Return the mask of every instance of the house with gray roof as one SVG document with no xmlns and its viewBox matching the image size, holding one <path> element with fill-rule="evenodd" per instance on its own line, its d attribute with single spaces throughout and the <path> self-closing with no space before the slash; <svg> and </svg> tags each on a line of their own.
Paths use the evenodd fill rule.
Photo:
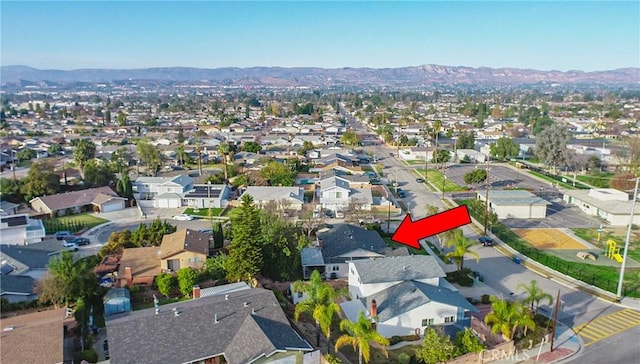
<svg viewBox="0 0 640 364">
<path fill-rule="evenodd" d="M 193 184 L 193 189 L 184 194 L 183 201 L 186 201 L 187 206 L 195 208 L 222 208 L 226 207 L 231 191 L 228 185 L 222 184 Z"/>
<path fill-rule="evenodd" d="M 10 265 L 14 270 L 13 274 L 27 275 L 35 279 L 40 279 L 47 270 L 47 265 L 51 259 L 59 255 L 64 248 L 62 244 L 56 240 L 50 240 L 42 242 L 28 245 L 16 245 L 0 244 L 0 260 L 7 265 Z"/>
<path fill-rule="evenodd" d="M 0 216 L 0 234 L 3 244 L 22 245 L 34 244 L 42 241 L 46 234 L 42 220 L 34 219 L 29 218 L 28 214 L 16 214 L 14 215 L 10 215 Z"/>
<path fill-rule="evenodd" d="M 305 353 L 313 350 L 310 344 L 292 328 L 272 291 L 259 288 L 254 288 L 194 299 L 147 309 L 119 314 L 107 318 L 106 325 L 109 335 L 110 360 L 114 363 L 177 363 L 205 362 L 210 363 L 261 363 L 272 362 L 276 359 L 282 362 L 294 362 Z"/>
<path fill-rule="evenodd" d="M 31 207 L 36 211 L 54 216 L 66 215 L 86 211 L 95 211 L 96 209 L 101 212 L 108 212 L 121 210 L 125 208 L 125 204 L 126 198 L 119 197 L 117 193 L 107 186 L 94 188 L 38 197 L 30 200 Z"/>
<path fill-rule="evenodd" d="M 348 209 L 350 205 L 357 204 L 357 209 L 370 211 L 373 203 L 373 199 L 369 183 L 364 183 L 361 177 L 349 176 L 354 178 L 347 178 L 339 173 L 330 173 L 320 180 L 318 192 L 319 201 L 323 208 L 328 210 L 339 211 L 343 211 Z M 359 188 L 352 187 L 357 185 Z"/>
<path fill-rule="evenodd" d="M 34 292 L 35 279 L 25 275 L 3 275 L 1 280 L 2 284 L 0 286 L 0 298 L 5 299 L 10 303 L 29 302 L 37 299 L 38 297 Z"/>
<path fill-rule="evenodd" d="M 366 259 L 384 256 L 389 249 L 378 233 L 372 230 L 367 230 L 360 227 L 348 224 L 337 224 L 327 229 L 320 230 L 314 247 L 303 248 L 301 252 L 303 275 L 305 279 L 309 278 L 313 270 L 317 270 L 321 273 L 325 274 L 327 278 L 347 278 L 348 268 L 347 262 L 362 259 Z"/>
<path fill-rule="evenodd" d="M 520 219 L 546 218 L 547 205 L 552 204 L 526 190 L 490 190 L 488 194 L 488 199 L 489 209 L 497 214 L 499 219 L 515 218 Z M 478 200 L 485 201 L 487 197 L 486 191 L 479 191 L 477 194 Z"/>
<path fill-rule="evenodd" d="M 378 332 L 387 337 L 410 334 L 418 331 L 423 332 L 427 326 L 439 326 L 448 334 L 455 336 L 456 332 L 470 325 L 470 313 L 478 311 L 456 289 L 444 279 L 446 275 L 434 257 L 421 255 L 389 257 L 349 262 L 349 290 L 354 300 L 340 304 L 348 319 L 355 321 L 360 311 L 364 312 L 369 318 L 376 320 Z"/>
<path fill-rule="evenodd" d="M 278 209 L 294 210 L 301 211 L 304 203 L 304 189 L 300 187 L 259 186 L 248 186 L 243 194 L 247 194 L 252 196 L 257 206 L 262 207 L 270 203 L 275 203 Z"/>
<path fill-rule="evenodd" d="M 178 175 L 171 177 L 138 177 L 132 184 L 133 193 L 134 197 L 140 206 L 145 207 L 168 208 L 178 208 L 182 206 L 183 196 L 194 188 L 194 179 L 186 175 Z"/>
</svg>

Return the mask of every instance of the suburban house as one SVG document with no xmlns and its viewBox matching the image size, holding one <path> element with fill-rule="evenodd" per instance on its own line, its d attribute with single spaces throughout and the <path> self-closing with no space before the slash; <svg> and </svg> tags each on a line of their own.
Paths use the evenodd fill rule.
<svg viewBox="0 0 640 364">
<path fill-rule="evenodd" d="M 156 276 L 163 272 L 176 272 L 180 269 L 188 267 L 199 269 L 204 265 L 209 253 L 209 247 L 210 235 L 202 232 L 187 229 L 183 229 L 164 236 L 160 246 L 150 247 L 130 248 L 124 249 L 119 264 L 118 271 L 119 287 L 141 285 L 152 285 Z"/>
<path fill-rule="evenodd" d="M 310 172 L 317 172 L 328 171 L 334 169 L 339 170 L 346 173 L 357 174 L 363 174 L 364 172 L 355 159 L 351 157 L 340 154 L 333 154 L 313 161 L 315 166 L 309 169 Z"/>
<path fill-rule="evenodd" d="M 42 220 L 34 219 L 29 218 L 28 214 L 18 214 L 12 215 L 0 216 L 0 235 L 2 244 L 21 245 L 27 245 L 41 242 L 46 235 L 44 226 Z"/>
<path fill-rule="evenodd" d="M 499 219 L 504 219 L 513 218 L 522 219 L 545 218 L 547 209 L 549 202 L 525 190 L 490 190 L 488 194 L 489 208 L 496 213 Z M 487 197 L 486 191 L 477 191 L 478 200 L 485 201 Z"/>
<path fill-rule="evenodd" d="M 186 200 L 186 205 L 195 208 L 225 208 L 231 193 L 229 186 L 222 184 L 193 184 L 193 189 L 184 194 L 183 200 Z"/>
<path fill-rule="evenodd" d="M 376 321 L 377 331 L 384 336 L 406 335 L 418 332 L 422 333 L 426 327 L 442 327 L 445 333 L 455 337 L 455 332 L 470 326 L 472 312 L 478 311 L 457 290 L 444 279 L 446 275 L 434 257 L 422 255 L 413 255 L 350 261 L 348 263 L 349 279 L 349 289 L 353 300 L 340 304 L 349 320 L 355 321 L 360 310 Z"/>
<path fill-rule="evenodd" d="M 0 286 L 0 298 L 5 299 L 10 303 L 27 302 L 36 300 L 38 297 L 34 292 L 35 279 L 25 275 L 2 275 L 2 283 Z"/>
<path fill-rule="evenodd" d="M 313 351 L 313 347 L 292 328 L 281 307 L 272 291 L 259 288 L 254 288 L 205 297 L 196 295 L 190 300 L 116 315 L 107 318 L 106 325 L 109 335 L 110 360 L 114 363 L 155 363 L 159 362 L 176 363 L 227 363 L 232 364 L 257 363 L 287 363 L 302 362 L 304 354 Z"/>
<path fill-rule="evenodd" d="M 132 184 L 133 193 L 134 197 L 140 206 L 145 207 L 170 208 L 180 208 L 183 204 L 183 196 L 194 188 L 194 180 L 190 177 L 183 175 L 179 175 L 174 177 L 138 177 Z"/>
<path fill-rule="evenodd" d="M 329 278 L 345 278 L 348 274 L 347 263 L 352 260 L 365 259 L 383 256 L 390 250 L 377 232 L 372 230 L 367 230 L 357 226 L 346 224 L 337 224 L 330 228 L 325 228 L 318 231 L 316 243 L 314 247 L 303 248 L 301 252 L 301 259 L 304 279 L 308 279 L 313 270 L 317 270 Z"/>
<path fill-rule="evenodd" d="M 30 201 L 31 206 L 35 211 L 48 214 L 53 217 L 58 216 L 90 211 L 108 212 L 121 210 L 125 208 L 125 204 L 126 198 L 119 197 L 109 186 L 101 187 L 63 193 L 52 195 L 37 197 Z"/>
<path fill-rule="evenodd" d="M 371 187 L 370 178 L 365 175 L 352 174 L 348 174 L 342 171 L 333 169 L 332 170 L 321 172 L 319 180 L 321 181 L 327 179 L 335 177 L 342 180 L 346 181 L 351 188 L 364 188 Z"/>
<path fill-rule="evenodd" d="M 5 363 L 64 363 L 64 322 L 66 309 L 59 309 L 49 310 L 3 318 L 0 322 L 2 333 L 2 350 L 0 350 L 0 362 Z"/>
<path fill-rule="evenodd" d="M 487 160 L 487 155 L 481 152 L 477 151 L 473 149 L 456 149 L 456 156 L 459 161 L 463 161 L 465 160 L 470 162 L 479 163 L 485 163 Z"/>
<path fill-rule="evenodd" d="M 278 209 L 294 210 L 301 211 L 304 203 L 304 189 L 300 187 L 287 187 L 265 186 L 248 186 L 243 194 L 247 194 L 253 197 L 255 204 L 261 208 L 270 203 L 275 203 Z"/>
<path fill-rule="evenodd" d="M 412 147 L 408 148 L 403 148 L 399 150 L 399 157 L 407 161 L 424 161 L 426 157 L 427 161 L 431 161 L 433 152 L 432 148 L 426 147 Z"/>
<path fill-rule="evenodd" d="M 37 280 L 41 278 L 47 271 L 47 266 L 50 260 L 61 252 L 64 248 L 61 243 L 55 240 L 46 240 L 42 242 L 26 245 L 14 245 L 0 244 L 0 260 L 4 269 L 8 270 L 12 267 L 12 274 L 23 275 L 27 275 Z"/>
<path fill-rule="evenodd" d="M 359 209 L 369 211 L 373 203 L 373 199 L 370 187 L 360 188 L 352 188 L 350 180 L 339 175 L 334 175 L 323 179 L 320 182 L 318 194 L 320 203 L 324 209 L 336 211 L 343 211 L 349 208 L 350 204 L 357 204 Z M 356 185 L 360 182 L 354 182 Z"/>
<path fill-rule="evenodd" d="M 17 211 L 20 205 L 18 204 L 3 200 L 1 201 L 0 202 L 0 216 L 13 215 L 17 214 Z"/>
<path fill-rule="evenodd" d="M 608 188 L 597 188 L 599 189 L 581 190 L 563 190 L 563 200 L 568 204 L 577 206 L 586 214 L 599 217 L 605 219 L 611 226 L 625 226 L 629 224 L 632 207 L 632 202 L 626 192 Z M 640 224 L 640 205 L 637 205 L 633 214 L 633 224 Z"/>
</svg>

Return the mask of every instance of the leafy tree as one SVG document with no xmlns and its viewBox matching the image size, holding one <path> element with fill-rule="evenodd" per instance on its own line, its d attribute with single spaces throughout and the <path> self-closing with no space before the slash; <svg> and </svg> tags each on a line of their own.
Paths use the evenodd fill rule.
<svg viewBox="0 0 640 364">
<path fill-rule="evenodd" d="M 289 168 L 284 164 L 277 161 L 271 161 L 266 164 L 261 170 L 261 176 L 269 181 L 270 186 L 292 186 L 295 182 L 295 177 L 296 173 Z"/>
<path fill-rule="evenodd" d="M 471 131 L 464 131 L 460 133 L 459 133 L 456 145 L 458 149 L 473 149 L 475 144 L 475 139 L 474 132 L 470 130 Z"/>
<path fill-rule="evenodd" d="M 453 343 L 455 348 L 455 352 L 454 356 L 460 356 L 472 352 L 477 353 L 481 353 L 485 348 L 485 346 L 473 332 L 470 328 L 466 328 L 458 332 L 455 339 Z"/>
<path fill-rule="evenodd" d="M 84 171 L 84 167 L 86 162 L 91 159 L 95 158 L 96 148 L 95 144 L 91 140 L 82 139 L 77 142 L 73 155 L 74 155 L 74 159 L 78 165 L 82 173 Z"/>
<path fill-rule="evenodd" d="M 185 146 L 183 144 L 179 144 L 176 148 L 175 150 L 176 154 L 176 158 L 180 165 L 185 165 L 185 164 L 190 162 L 190 158 L 188 154 L 187 154 L 185 150 Z"/>
<path fill-rule="evenodd" d="M 356 132 L 352 130 L 347 130 L 349 131 L 344 132 L 340 140 L 342 144 L 351 146 L 355 146 L 359 145 L 359 140 L 358 136 Z"/>
<path fill-rule="evenodd" d="M 155 282 L 159 292 L 166 297 L 168 298 L 176 284 L 176 277 L 172 274 L 164 272 L 159 275 L 155 278 Z"/>
<path fill-rule="evenodd" d="M 449 261 L 452 260 L 456 263 L 459 272 L 463 269 L 464 258 L 466 255 L 470 255 L 476 258 L 476 262 L 480 260 L 479 254 L 469 249 L 477 244 L 471 240 L 465 237 L 461 229 L 453 229 L 450 239 L 446 242 L 447 246 L 453 247 L 453 251 L 451 251 L 445 254 L 445 260 Z"/>
<path fill-rule="evenodd" d="M 451 157 L 451 152 L 447 150 L 443 149 L 436 149 L 433 154 L 431 162 L 434 163 L 439 164 L 443 164 L 449 162 Z"/>
<path fill-rule="evenodd" d="M 88 161 L 85 165 L 84 170 L 84 182 L 87 187 L 96 187 L 107 186 L 111 184 L 115 179 L 115 175 L 109 165 L 92 159 Z"/>
<path fill-rule="evenodd" d="M 124 173 L 117 181 L 116 186 L 116 191 L 120 196 L 128 198 L 133 198 L 132 183 L 128 173 Z"/>
<path fill-rule="evenodd" d="M 558 124 L 554 124 L 536 136 L 536 156 L 548 166 L 552 167 L 555 174 L 557 167 L 565 164 L 569 159 L 569 151 L 566 144 L 571 140 L 572 135 L 566 126 Z"/>
<path fill-rule="evenodd" d="M 186 268 L 182 268 L 178 270 L 177 275 L 177 279 L 179 288 L 182 295 L 186 297 L 190 295 L 192 291 L 193 286 L 197 283 L 197 273 L 191 266 Z"/>
<path fill-rule="evenodd" d="M 213 226 L 213 231 L 212 235 L 214 243 L 214 247 L 215 249 L 222 248 L 224 244 L 224 233 L 222 225 L 222 223 L 218 221 Z"/>
<path fill-rule="evenodd" d="M 205 270 L 209 275 L 210 279 L 220 279 L 225 278 L 230 268 L 229 265 L 230 263 L 229 256 L 225 254 L 218 254 L 218 255 L 208 258 L 205 263 Z"/>
<path fill-rule="evenodd" d="M 260 231 L 260 224 L 259 211 L 254 204 L 253 198 L 249 194 L 244 194 L 241 199 L 241 205 L 238 211 L 240 212 L 231 219 L 232 225 L 232 242 L 229 248 L 230 269 L 227 274 L 227 279 L 234 282 L 245 281 L 253 281 L 255 276 L 260 272 L 263 262 L 262 250 L 258 248 L 262 245 L 261 237 L 256 232 Z"/>
<path fill-rule="evenodd" d="M 466 184 L 475 185 L 476 185 L 485 181 L 487 177 L 487 173 L 486 169 L 474 169 L 464 175 L 463 179 Z"/>
<path fill-rule="evenodd" d="M 370 319 L 369 321 L 361 310 L 356 321 L 352 322 L 347 319 L 343 319 L 340 323 L 340 330 L 347 333 L 340 336 L 335 343 L 335 350 L 337 351 L 342 347 L 348 345 L 352 346 L 354 350 L 358 351 L 359 364 L 364 362 L 369 363 L 371 352 L 371 342 L 378 344 L 378 349 L 382 351 L 384 355 L 388 358 L 388 354 L 386 348 L 390 345 L 389 340 L 373 329 Z"/>
<path fill-rule="evenodd" d="M 419 348 L 415 351 L 417 359 L 426 364 L 435 364 L 448 361 L 454 357 L 455 348 L 448 336 L 442 336 L 432 327 L 425 328 L 424 338 Z"/>
<path fill-rule="evenodd" d="M 272 213 L 267 211 L 265 206 L 261 212 L 260 216 L 261 226 L 260 236 L 262 237 L 263 265 L 261 271 L 262 275 L 276 280 L 283 281 L 291 280 L 299 277 L 299 271 L 290 269 L 292 267 L 301 265 L 300 256 L 302 248 L 306 247 L 308 243 L 300 227 L 293 223 L 284 220 L 279 214 L 283 210 L 277 210 Z"/>
<path fill-rule="evenodd" d="M 48 299 L 61 299 L 62 302 L 51 302 L 55 304 L 74 302 L 81 298 L 87 298 L 96 295 L 99 289 L 95 275 L 92 271 L 93 267 L 89 266 L 86 260 L 74 261 L 74 256 L 72 252 L 66 251 L 62 251 L 60 256 L 52 259 L 49 263 L 47 267 L 51 277 L 43 282 L 43 292 L 40 297 L 43 302 Z M 58 290 L 56 293 L 51 292 L 53 289 Z"/>
<path fill-rule="evenodd" d="M 147 173 L 151 175 L 155 175 L 161 165 L 162 161 L 162 156 L 158 148 L 152 145 L 146 140 L 139 140 L 136 147 L 137 151 L 137 155 L 141 163 L 146 166 Z"/>
<path fill-rule="evenodd" d="M 36 152 L 33 150 L 28 148 L 24 148 L 16 153 L 15 156 L 17 159 L 21 161 L 30 160 L 36 157 Z"/>
<path fill-rule="evenodd" d="M 123 111 L 118 111 L 116 118 L 116 120 L 119 126 L 124 126 L 127 124 L 127 120 L 126 115 Z"/>
<path fill-rule="evenodd" d="M 128 229 L 120 231 L 117 231 L 110 234 L 108 241 L 101 249 L 99 253 L 99 257 L 102 258 L 109 255 L 121 255 L 124 248 L 135 247 L 131 242 L 131 238 L 132 232 Z"/>
<path fill-rule="evenodd" d="M 131 153 L 127 147 L 120 147 L 112 153 L 111 158 L 111 163 L 115 171 L 122 174 L 128 172 L 130 163 L 132 159 Z"/>
<path fill-rule="evenodd" d="M 170 234 L 175 232 L 177 228 L 166 221 L 161 221 L 159 217 L 152 221 L 152 222 L 148 227 L 145 223 L 140 224 L 136 230 L 131 234 L 131 241 L 134 245 L 139 247 L 152 246 L 159 246 L 161 243 L 164 235 Z"/>
<path fill-rule="evenodd" d="M 53 143 L 48 147 L 47 151 L 50 155 L 57 154 L 63 150 L 62 145 L 58 143 Z"/>
<path fill-rule="evenodd" d="M 503 160 L 509 157 L 517 157 L 519 150 L 519 145 L 513 139 L 506 137 L 501 137 L 494 143 L 490 143 L 490 153 L 492 157 L 498 158 Z"/>
<path fill-rule="evenodd" d="M 23 199 L 20 193 L 21 185 L 21 180 L 17 180 L 5 178 L 0 178 L 0 194 L 1 200 L 16 202 L 22 202 Z"/>
<path fill-rule="evenodd" d="M 228 143 L 224 142 L 226 143 L 220 143 L 219 147 L 218 148 L 218 154 L 222 157 L 222 161 L 224 172 L 225 179 L 224 182 L 226 184 L 229 178 L 228 173 L 227 166 L 228 164 L 227 159 L 229 155 L 230 151 L 230 147 Z"/>
<path fill-rule="evenodd" d="M 256 153 L 260 153 L 261 149 L 262 151 L 262 147 L 259 143 L 251 141 L 249 141 L 244 143 L 244 150 L 247 152 Z"/>
<path fill-rule="evenodd" d="M 531 312 L 535 312 L 534 309 L 534 303 L 536 312 L 538 307 L 541 301 L 546 300 L 550 305 L 553 301 L 553 296 L 543 291 L 538 285 L 536 280 L 531 280 L 528 285 L 522 283 L 517 285 L 516 289 L 524 292 L 527 296 L 523 301 L 524 304 L 531 304 L 530 308 Z"/>
<path fill-rule="evenodd" d="M 312 142 L 308 141 L 303 141 L 303 143 L 300 149 L 298 149 L 297 154 L 301 156 L 307 155 L 306 154 L 307 152 L 314 149 L 315 148 Z"/>
<path fill-rule="evenodd" d="M 32 164 L 21 188 L 21 192 L 27 202 L 36 197 L 58 193 L 60 187 L 59 182 L 59 177 L 53 170 L 53 164 L 43 161 L 37 161 Z"/>
<path fill-rule="evenodd" d="M 535 329 L 535 323 L 532 318 L 530 313 L 525 309 L 523 305 L 518 302 L 510 302 L 503 299 L 499 299 L 495 296 L 491 296 L 491 310 L 485 317 L 485 323 L 491 325 L 491 330 L 493 334 L 501 333 L 507 340 L 512 340 L 518 327 L 525 327 L 531 329 Z"/>
</svg>

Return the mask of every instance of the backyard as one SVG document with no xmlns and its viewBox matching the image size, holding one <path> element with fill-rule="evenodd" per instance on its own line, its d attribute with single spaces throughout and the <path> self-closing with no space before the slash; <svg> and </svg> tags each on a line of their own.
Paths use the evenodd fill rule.
<svg viewBox="0 0 640 364">
<path fill-rule="evenodd" d="M 70 231 L 74 233 L 97 226 L 104 223 L 108 222 L 108 220 L 100 218 L 90 213 L 85 214 L 64 216 L 43 220 L 46 232 L 46 234 L 52 234 L 58 231 Z"/>
</svg>

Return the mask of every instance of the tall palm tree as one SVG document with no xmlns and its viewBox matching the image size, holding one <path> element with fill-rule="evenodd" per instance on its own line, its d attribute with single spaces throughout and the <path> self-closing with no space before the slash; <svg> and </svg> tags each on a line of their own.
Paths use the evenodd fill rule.
<svg viewBox="0 0 640 364">
<path fill-rule="evenodd" d="M 185 148 L 183 144 L 179 144 L 176 148 L 176 157 L 179 162 L 180 160 L 180 165 L 184 165 L 185 163 L 185 161 L 188 157 L 187 152 L 186 154 Z"/>
<path fill-rule="evenodd" d="M 543 291 L 538 285 L 536 280 L 531 280 L 528 285 L 521 283 L 516 288 L 517 290 L 521 290 L 528 295 L 523 301 L 524 304 L 530 304 L 530 310 L 535 313 L 541 301 L 545 300 L 551 305 L 553 301 L 553 296 L 550 294 Z M 534 303 L 535 305 L 535 312 L 534 309 Z"/>
<path fill-rule="evenodd" d="M 333 320 L 334 314 L 340 311 L 340 306 L 335 302 L 330 302 L 323 305 L 318 306 L 313 312 L 313 317 L 318 325 L 319 325 L 320 329 L 327 339 L 327 349 L 330 353 L 330 346 L 331 327 Z"/>
<path fill-rule="evenodd" d="M 221 142 L 218 148 L 218 152 L 222 157 L 222 161 L 225 178 L 225 184 L 226 184 L 228 180 L 227 161 L 227 157 L 230 151 L 230 148 L 228 143 L 227 142 L 223 142 L 222 144 Z"/>
<path fill-rule="evenodd" d="M 435 142 L 435 147 L 437 151 L 438 145 L 438 136 L 440 131 L 442 127 L 442 121 L 440 120 L 435 120 L 433 125 L 433 129 Z"/>
<path fill-rule="evenodd" d="M 382 352 L 388 358 L 386 347 L 390 345 L 389 340 L 387 339 L 372 328 L 371 322 L 361 310 L 355 323 L 347 319 L 343 319 L 340 323 L 340 330 L 347 333 L 340 336 L 336 342 L 335 349 L 337 352 L 342 346 L 351 345 L 353 349 L 358 351 L 359 364 L 363 364 L 363 358 L 365 363 L 369 363 L 371 352 L 371 342 L 375 343 Z"/>
<path fill-rule="evenodd" d="M 485 323 L 491 325 L 491 331 L 495 334 L 500 333 L 507 339 L 512 340 L 518 327 L 525 327 L 525 329 L 535 329 L 535 323 L 529 312 L 525 309 L 523 305 L 518 302 L 512 302 L 492 296 L 491 299 L 492 303 L 490 312 L 485 317 Z"/>
<path fill-rule="evenodd" d="M 466 238 L 463 234 L 461 229 L 459 233 L 453 233 L 453 236 L 445 243 L 449 246 L 453 246 L 453 250 L 445 254 L 445 260 L 449 261 L 453 260 L 456 264 L 459 272 L 463 269 L 464 259 L 465 255 L 470 255 L 474 257 L 478 263 L 480 258 L 477 252 L 470 250 L 470 248 L 477 244 L 468 238 Z"/>
</svg>

